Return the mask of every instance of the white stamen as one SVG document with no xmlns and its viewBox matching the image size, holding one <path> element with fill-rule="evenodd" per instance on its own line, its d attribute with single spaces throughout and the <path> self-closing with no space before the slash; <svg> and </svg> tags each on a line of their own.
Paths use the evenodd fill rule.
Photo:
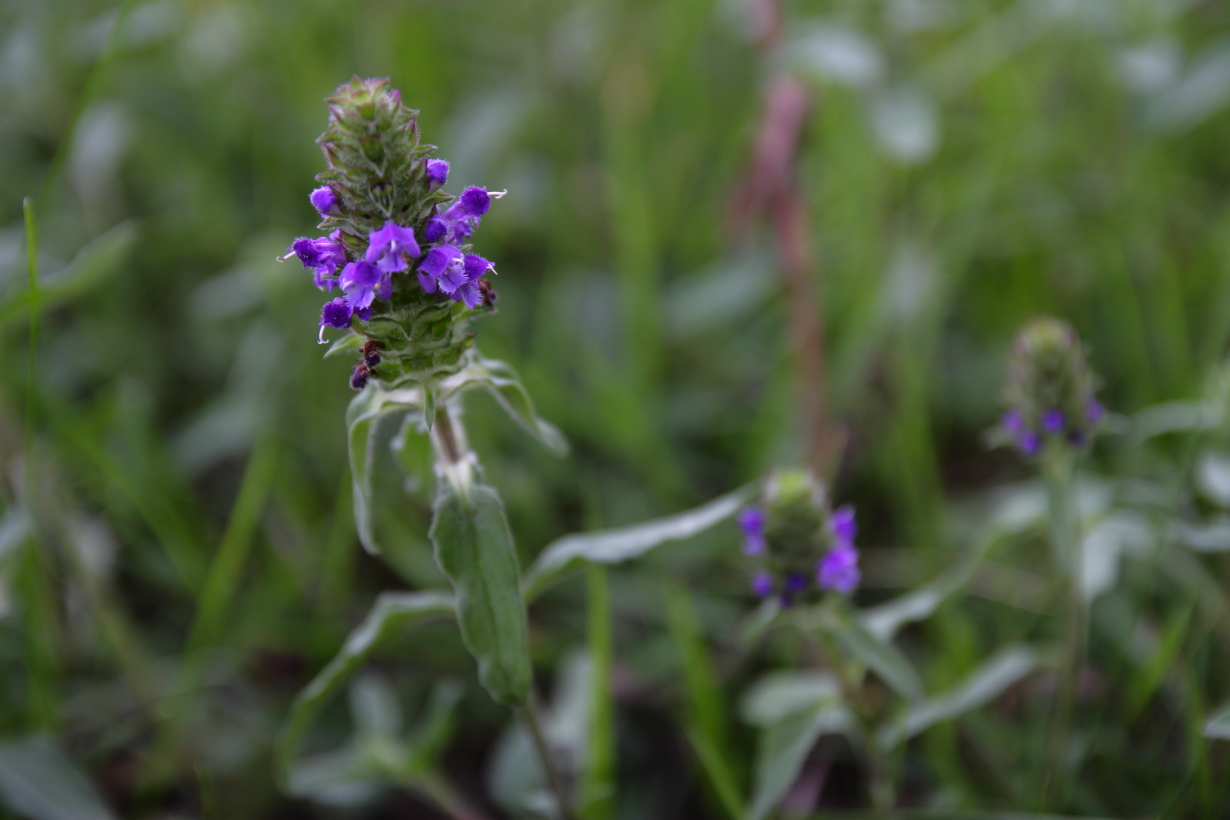
<svg viewBox="0 0 1230 820">
<path fill-rule="evenodd" d="M 325 326 L 323 323 L 320 327 L 318 339 L 318 344 L 326 344 L 327 340 L 324 338 Z"/>
<path fill-rule="evenodd" d="M 297 254 L 291 249 L 286 255 L 282 256 L 275 257 L 276 261 L 283 262 L 292 257 L 297 257 Z"/>
<path fill-rule="evenodd" d="M 508 193 L 506 189 L 500 191 L 488 192 L 489 197 L 495 199 L 500 199 Z"/>
</svg>

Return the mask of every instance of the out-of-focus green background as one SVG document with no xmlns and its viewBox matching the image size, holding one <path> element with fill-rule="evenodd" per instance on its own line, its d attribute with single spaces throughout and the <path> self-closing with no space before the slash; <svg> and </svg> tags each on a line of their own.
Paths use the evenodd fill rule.
<svg viewBox="0 0 1230 820">
<path fill-rule="evenodd" d="M 475 247 L 498 266 L 499 313 L 477 323 L 482 351 L 516 366 L 539 407 L 574 444 L 565 461 L 541 452 L 483 396 L 468 401 L 467 427 L 492 485 L 502 492 L 524 561 L 561 533 L 631 522 L 691 506 L 802 456 L 787 300 L 771 223 L 732 228 L 773 76 L 792 72 L 811 93 L 794 173 L 808 209 L 816 309 L 824 319 L 828 410 L 847 440 L 832 492 L 859 509 L 866 581 L 859 600 L 872 603 L 950 563 L 962 530 L 951 506 L 1029 472 L 1011 453 L 987 451 L 980 434 L 998 418 L 1007 343 L 1020 323 L 1040 311 L 1070 319 L 1090 346 L 1106 404 L 1121 414 L 1197 394 L 1230 336 L 1230 5 L 1192 0 L 844 0 L 785 3 L 778 46 L 758 46 L 756 23 L 774 4 L 744 0 L 134 1 L 124 7 L 98 0 L 6 0 L 0 7 L 0 604 L 0 734 L 16 745 L 46 734 L 88 775 L 116 816 L 147 818 L 434 817 L 424 803 L 394 789 L 342 809 L 278 794 L 269 749 L 291 698 L 330 658 L 382 589 L 440 585 L 426 540 L 429 494 L 383 487 L 388 556 L 364 555 L 353 532 L 344 430 L 348 364 L 323 358 L 315 341 L 321 296 L 298 265 L 273 259 L 317 222 L 306 197 L 324 163 L 313 141 L 326 124 L 323 97 L 352 76 L 389 76 L 451 166 L 450 192 L 472 183 L 509 191 L 484 220 Z M 1106 615 L 1145 647 L 1170 646 L 1191 701 L 1145 680 L 1121 705 L 1114 677 L 1146 674 L 1108 662 L 1091 686 L 1108 710 L 1092 735 L 1088 786 L 1071 809 L 1114 816 L 1213 816 L 1226 809 L 1227 756 L 1206 757 L 1199 711 L 1230 693 L 1214 674 L 1227 644 L 1215 623 L 1185 631 L 1197 592 L 1159 582 Z M 679 710 L 677 659 L 663 625 L 662 577 L 691 586 L 733 699 L 746 675 L 720 653 L 749 601 L 733 527 L 714 536 L 708 553 L 614 574 L 621 807 L 625 817 L 719 817 L 672 718 Z M 902 792 L 908 801 L 1027 808 L 1032 782 L 994 737 L 1033 737 L 1021 734 L 932 737 L 914 753 Z M 956 604 L 913 639 L 928 682 L 947 683 L 1007 637 L 1028 637 L 1041 617 L 982 594 L 976 605 Z M 442 674 L 473 680 L 472 660 L 443 626 L 389 647 L 374 664 L 411 707 Z M 471 684 L 445 768 L 483 806 L 484 771 L 507 715 Z M 584 585 L 569 583 L 532 610 L 533 648 L 546 687 L 566 650 L 584 639 Z M 1095 453 L 1094 470 L 1182 478 L 1182 446 L 1159 453 L 1109 446 Z M 39 282 L 31 308 L 22 202 L 29 195 L 37 222 Z M 223 553 L 225 598 L 201 608 L 204 577 Z M 1200 592 L 1224 603 L 1227 564 L 1210 563 Z M 323 720 L 322 738 L 344 738 L 347 716 L 342 703 Z M 204 657 L 199 681 L 183 688 L 185 662 Z M 819 805 L 841 806 L 845 791 L 831 787 Z"/>
</svg>

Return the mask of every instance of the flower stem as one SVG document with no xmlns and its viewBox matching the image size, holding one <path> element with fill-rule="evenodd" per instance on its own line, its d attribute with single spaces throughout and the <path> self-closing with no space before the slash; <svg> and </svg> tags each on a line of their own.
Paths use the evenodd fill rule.
<svg viewBox="0 0 1230 820">
<path fill-rule="evenodd" d="M 816 630 L 823 652 L 830 666 L 836 674 L 843 698 L 852 712 L 853 722 L 853 738 L 861 748 L 868 769 L 869 793 L 873 817 L 888 817 L 895 803 L 894 786 L 884 754 L 878 745 L 871 729 L 869 716 L 859 695 L 860 683 L 851 672 L 842 655 L 833 642 L 824 626 Z"/>
<path fill-rule="evenodd" d="M 521 709 L 523 715 L 532 735 L 535 747 L 556 799 L 562 820 L 574 820 L 565 788 L 554 762 L 542 728 L 536 696 L 531 692 L 529 700 Z"/>
<path fill-rule="evenodd" d="M 1071 771 L 1071 738 L 1074 708 L 1080 670 L 1083 663 L 1086 626 L 1086 615 L 1082 593 L 1083 558 L 1078 530 L 1077 507 L 1073 477 L 1073 458 L 1069 452 L 1054 454 L 1043 462 L 1053 547 L 1057 564 L 1065 581 L 1066 610 L 1063 659 L 1056 691 L 1052 737 L 1051 774 L 1047 781 L 1058 807 L 1067 800 Z"/>
</svg>

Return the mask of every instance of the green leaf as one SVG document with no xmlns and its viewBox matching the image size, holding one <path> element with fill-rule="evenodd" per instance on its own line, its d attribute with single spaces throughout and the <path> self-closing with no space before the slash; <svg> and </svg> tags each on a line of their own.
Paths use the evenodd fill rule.
<svg viewBox="0 0 1230 820">
<path fill-rule="evenodd" d="M 1206 498 L 1223 508 L 1230 508 L 1230 456 L 1212 451 L 1203 454 L 1196 467 L 1194 475 L 1196 486 Z"/>
<path fill-rule="evenodd" d="M 457 595 L 457 614 L 463 640 L 477 662 L 480 682 L 496 702 L 508 705 L 524 704 L 528 698 L 531 674 L 526 610 L 519 591 L 519 570 L 513 541 L 502 503 L 496 492 L 488 487 L 473 484 L 464 496 L 449 482 L 441 480 L 430 535 L 434 544 L 437 563 L 453 584 Z"/>
<path fill-rule="evenodd" d="M 280 781 L 284 784 L 290 783 L 291 765 L 308 727 L 322 708 L 346 681 L 357 671 L 374 648 L 391 634 L 430 619 L 454 615 L 456 602 L 452 595 L 439 592 L 399 593 L 387 592 L 381 594 L 367 617 L 347 638 L 340 652 L 296 697 L 277 742 L 275 760 Z"/>
<path fill-rule="evenodd" d="M 614 564 L 633 559 L 666 542 L 686 539 L 712 527 L 734 515 L 759 489 L 758 484 L 753 483 L 692 510 L 677 515 L 623 528 L 565 536 L 546 546 L 526 575 L 523 586 L 526 602 L 532 601 L 546 589 L 586 563 Z"/>
<path fill-rule="evenodd" d="M 85 775 L 55 748 L 48 739 L 41 737 L 27 737 L 0 743 L 0 799 L 11 811 L 30 820 L 113 820 L 114 816 L 104 804 Z"/>
<path fill-rule="evenodd" d="M 976 670 L 971 676 L 948 694 L 914 704 L 896 720 L 881 730 L 877 739 L 884 749 L 890 749 L 937 723 L 952 719 L 982 706 L 997 697 L 1032 671 L 1038 662 L 1037 652 L 1027 647 L 1019 646 L 1003 650 Z"/>
<path fill-rule="evenodd" d="M 577 812 L 583 820 L 608 820 L 614 815 L 616 790 L 616 739 L 614 705 L 612 690 L 612 672 L 614 652 L 614 639 L 609 587 L 606 567 L 591 564 L 587 569 L 587 653 L 592 667 L 589 684 L 589 715 L 585 735 L 586 755 L 578 791 Z"/>
<path fill-rule="evenodd" d="M 1210 738 L 1217 739 L 1230 740 L 1230 702 L 1224 705 L 1209 718 L 1204 730 L 1204 735 Z"/>
<path fill-rule="evenodd" d="M 365 337 L 361 334 L 353 332 L 348 332 L 333 342 L 322 358 L 328 358 L 361 349 L 365 343 Z"/>
<path fill-rule="evenodd" d="M 374 444 L 378 420 L 386 413 L 412 410 L 422 402 L 422 392 L 415 390 L 385 391 L 374 385 L 370 385 L 356 396 L 347 407 L 346 418 L 348 437 L 349 457 L 353 486 L 355 521 L 361 543 L 369 553 L 375 554 L 380 552 L 374 533 L 372 514 L 372 465 L 375 457 Z"/>
<path fill-rule="evenodd" d="M 795 780 L 815 742 L 824 734 L 847 731 L 851 724 L 851 715 L 843 705 L 830 704 L 802 713 L 795 713 L 761 732 L 758 747 L 758 757 L 755 775 L 755 789 L 747 815 L 748 820 L 763 820 L 778 803 Z"/>
<path fill-rule="evenodd" d="M 788 718 L 796 713 L 813 710 L 838 703 L 841 697 L 840 683 L 831 672 L 809 670 L 770 673 L 759 679 L 741 699 L 740 712 L 744 722 L 763 727 L 769 727 Z"/>
<path fill-rule="evenodd" d="M 1080 550 L 1081 572 L 1079 578 L 1080 590 L 1087 605 L 1113 588 L 1118 580 L 1121 557 L 1125 554 L 1140 554 L 1156 541 L 1148 521 L 1136 514 L 1117 512 L 1109 515 L 1088 532 L 1082 540 Z"/>
<path fill-rule="evenodd" d="M 559 456 L 566 456 L 570 448 L 562 433 L 550 423 L 538 417 L 532 401 L 518 376 L 511 366 L 501 361 L 482 359 L 481 364 L 491 373 L 483 383 L 503 409 L 533 437 L 549 450 Z"/>
<path fill-rule="evenodd" d="M 453 734 L 456 722 L 455 711 L 464 691 L 463 685 L 455 679 L 443 678 L 434 685 L 428 701 L 411 733 L 409 744 L 411 749 L 409 772 L 413 775 L 428 771 L 434 764 Z"/>
<path fill-rule="evenodd" d="M 912 665 L 902 652 L 892 643 L 882 639 L 870 630 L 857 618 L 842 617 L 833 626 L 833 635 L 842 650 L 858 659 L 874 672 L 891 688 L 904 698 L 914 700 L 922 696 L 922 685 Z"/>
</svg>

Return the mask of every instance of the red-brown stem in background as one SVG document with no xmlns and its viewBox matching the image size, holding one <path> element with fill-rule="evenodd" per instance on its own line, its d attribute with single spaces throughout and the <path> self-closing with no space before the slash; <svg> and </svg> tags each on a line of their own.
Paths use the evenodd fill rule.
<svg viewBox="0 0 1230 820">
<path fill-rule="evenodd" d="M 821 309 L 811 278 L 816 265 L 811 242 L 807 202 L 797 184 L 795 170 L 799 141 L 810 103 L 807 87 L 790 75 L 783 72 L 772 79 L 765 89 L 765 114 L 757 137 L 750 171 L 732 203 L 732 226 L 737 236 L 744 235 L 754 217 L 765 215 L 771 219 L 788 302 L 787 316 L 795 364 L 798 417 L 804 433 L 807 462 L 822 476 L 829 477 L 840 445 L 840 437 L 828 424 L 826 411 L 824 337 Z M 775 0 L 753 0 L 753 26 L 762 51 L 772 51 L 780 38 L 780 13 Z"/>
</svg>

